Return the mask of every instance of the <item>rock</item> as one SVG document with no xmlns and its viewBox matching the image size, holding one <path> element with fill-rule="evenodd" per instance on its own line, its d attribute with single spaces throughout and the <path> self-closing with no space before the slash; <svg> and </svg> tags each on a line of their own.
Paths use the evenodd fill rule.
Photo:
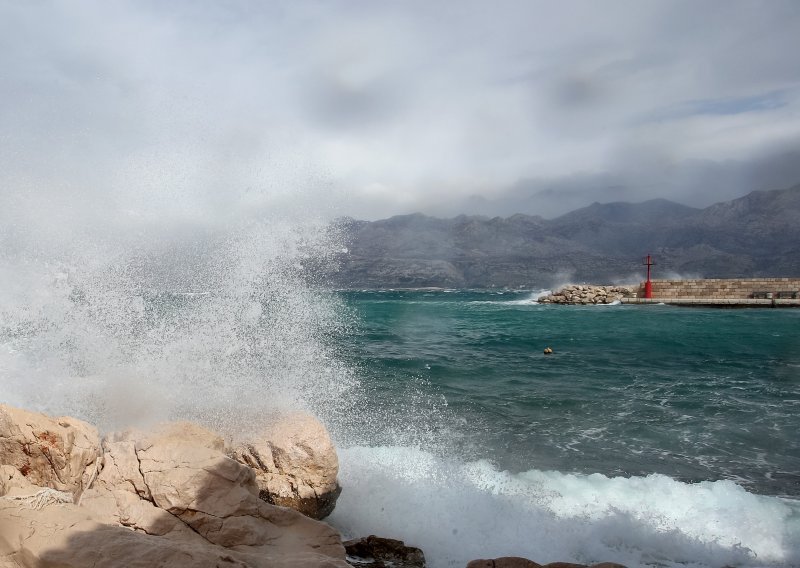
<svg viewBox="0 0 800 568">
<path fill-rule="evenodd" d="M 539 303 L 570 304 L 578 304 L 582 305 L 595 304 L 607 304 L 619 300 L 623 297 L 633 295 L 632 289 L 623 287 L 611 286 L 577 285 L 568 285 L 550 295 L 538 299 Z"/>
<path fill-rule="evenodd" d="M 517 557 L 501 557 L 496 559 L 488 559 L 473 560 L 467 564 L 467 568 L 541 568 L 541 565 L 525 558 Z"/>
<path fill-rule="evenodd" d="M 69 417 L 52 418 L 44 415 L 14 408 L 3 404 L 0 408 L 0 464 L 11 465 L 33 484 L 79 495 L 94 472 L 95 463 L 100 453 L 100 442 L 97 430 L 85 422 Z"/>
<path fill-rule="evenodd" d="M 49 506 L 41 511 L 18 506 L 12 502 L 0 500 L 0 557 L 13 559 L 16 566 L 79 568 L 89 566 L 120 567 L 174 566 L 211 567 L 222 565 L 222 558 L 228 554 L 224 549 L 213 551 L 197 536 L 196 548 L 181 546 L 167 539 L 129 530 L 122 527 L 97 522 L 86 509 L 74 505 Z"/>
<path fill-rule="evenodd" d="M 121 441 L 113 442 L 106 438 L 103 443 L 103 458 L 104 466 L 92 487 L 85 492 L 82 498 L 82 505 L 93 513 L 96 519 L 112 524 L 118 524 L 158 536 L 193 531 L 173 514 L 157 506 L 154 502 L 151 490 L 144 478 L 136 448 L 136 441 L 128 437 L 132 434 L 128 433 L 124 436 L 113 436 Z"/>
<path fill-rule="evenodd" d="M 102 468 L 81 495 L 79 503 L 71 503 L 70 493 L 65 500 L 18 500 L 13 495 L 50 496 L 51 488 L 33 484 L 12 465 L 0 466 L 0 559 L 14 566 L 74 568 L 89 566 L 120 567 L 273 567 L 346 568 L 345 553 L 339 534 L 327 525 L 311 519 L 295 511 L 270 505 L 259 499 L 254 470 L 224 455 L 221 438 L 203 428 L 179 422 L 146 433 L 134 431 L 110 436 L 103 442 Z M 40 510 L 31 504 L 44 505 Z"/>
<path fill-rule="evenodd" d="M 14 466 L 8 465 L 2 465 L 0 468 L 0 496 L 12 496 L 27 495 L 36 491 L 39 488 L 30 483 L 27 478 L 22 475 Z"/>
<path fill-rule="evenodd" d="M 474 560 L 468 563 L 466 568 L 627 568 L 619 564 L 607 562 L 598 564 L 588 565 L 563 562 L 555 562 L 544 565 L 539 564 L 528 559 L 520 557 L 503 557 L 495 559 L 484 559 Z"/>
<path fill-rule="evenodd" d="M 343 543 L 348 557 L 348 562 L 354 566 L 362 566 L 366 565 L 372 568 L 425 568 L 425 560 L 423 552 L 418 548 L 407 546 L 402 541 L 370 535 L 364 538 L 350 540 Z"/>
<path fill-rule="evenodd" d="M 298 566 L 313 568 L 350 568 L 343 560 L 328 558 L 290 542 L 267 553 L 259 549 L 240 547 L 233 550 L 211 544 L 195 533 L 190 532 L 185 541 L 151 535 L 122 527 L 97 522 L 84 508 L 71 504 L 50 506 L 43 510 L 20 508 L 11 502 L 0 500 L 0 558 L 12 561 L 11 566 L 38 568 L 84 568 L 88 566 L 102 566 L 106 568 L 146 568 L 159 567 L 214 568 L 226 566 L 241 568 L 294 568 Z"/>
<path fill-rule="evenodd" d="M 320 422 L 308 414 L 294 413 L 283 417 L 268 426 L 254 441 L 239 445 L 233 452 L 234 459 L 254 469 L 260 497 L 266 502 L 294 509 L 314 519 L 323 519 L 332 512 L 341 490 L 336 480 L 338 472 L 338 459 L 328 432 Z"/>
<path fill-rule="evenodd" d="M 607 562 L 596 564 L 589 565 L 573 563 L 563 562 L 554 562 L 543 565 L 542 568 L 627 568 L 623 565 Z"/>
<path fill-rule="evenodd" d="M 237 543 L 251 545 L 264 543 L 268 535 L 256 533 L 255 526 L 259 523 L 259 504 L 254 472 L 219 452 L 176 438 L 141 440 L 135 444 L 135 449 L 142 475 L 155 505 L 178 518 L 211 542 L 225 546 L 233 546 Z M 248 529 L 251 535 L 244 534 Z"/>
</svg>

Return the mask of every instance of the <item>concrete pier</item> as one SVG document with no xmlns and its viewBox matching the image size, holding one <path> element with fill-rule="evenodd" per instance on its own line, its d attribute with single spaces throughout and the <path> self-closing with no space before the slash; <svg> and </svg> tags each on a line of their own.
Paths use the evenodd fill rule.
<svg viewBox="0 0 800 568">
<path fill-rule="evenodd" d="M 624 304 L 665 304 L 687 306 L 706 306 L 726 308 L 747 307 L 800 307 L 800 278 L 781 277 L 777 278 L 715 279 L 652 280 L 652 299 L 644 298 L 644 285 L 642 285 L 634 298 L 624 298 L 620 301 Z"/>
</svg>

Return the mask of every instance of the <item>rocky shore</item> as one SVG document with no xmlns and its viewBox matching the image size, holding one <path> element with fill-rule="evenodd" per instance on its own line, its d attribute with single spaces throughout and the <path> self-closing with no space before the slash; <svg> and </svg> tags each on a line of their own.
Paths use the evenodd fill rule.
<svg viewBox="0 0 800 568">
<path fill-rule="evenodd" d="M 610 304 L 618 301 L 625 297 L 635 297 L 638 286 L 632 285 L 627 286 L 601 285 L 568 285 L 551 294 L 538 299 L 538 303 L 551 304 L 570 304 L 574 305 L 603 304 Z"/>
<path fill-rule="evenodd" d="M 121 567 L 192 566 L 349 568 L 339 533 L 326 524 L 288 508 L 268 504 L 259 494 L 274 500 L 287 499 L 302 506 L 321 517 L 338 490 L 335 481 L 339 464 L 323 426 L 308 416 L 305 420 L 278 421 L 285 435 L 279 440 L 259 435 L 237 447 L 228 447 L 220 436 L 192 423 L 168 423 L 147 431 L 130 430 L 101 437 L 93 426 L 71 417 L 54 418 L 0 404 L 0 566 L 84 568 L 88 566 Z M 241 462 L 246 456 L 256 460 L 256 468 Z M 268 436 L 271 425 L 264 425 Z"/>
<path fill-rule="evenodd" d="M 222 437 L 198 425 L 185 422 L 168 423 L 146 430 L 130 430 L 101 436 L 92 425 L 72 417 L 52 417 L 0 404 L 0 568 L 84 568 L 91 565 L 107 568 L 193 567 L 286 568 L 349 568 L 355 566 L 425 568 L 424 552 L 399 541 L 371 536 L 342 543 L 341 534 L 320 520 L 332 511 L 341 490 L 337 482 L 338 460 L 326 428 L 313 417 L 301 413 L 277 416 L 254 428 L 252 439 L 227 443 Z M 529 568 L 541 566 L 522 557 L 471 561 L 469 567 Z M 560 563 L 545 566 L 578 568 L 582 565 Z M 620 568 L 612 563 L 595 567 Z"/>
</svg>

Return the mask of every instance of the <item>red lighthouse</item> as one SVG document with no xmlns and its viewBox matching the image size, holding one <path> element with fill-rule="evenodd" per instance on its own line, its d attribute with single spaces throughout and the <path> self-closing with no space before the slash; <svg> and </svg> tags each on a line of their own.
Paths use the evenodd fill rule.
<svg viewBox="0 0 800 568">
<path fill-rule="evenodd" d="M 647 266 L 647 279 L 645 283 L 645 298 L 652 298 L 651 268 L 651 266 L 655 264 L 652 260 L 649 254 L 643 259 L 642 264 Z"/>
</svg>

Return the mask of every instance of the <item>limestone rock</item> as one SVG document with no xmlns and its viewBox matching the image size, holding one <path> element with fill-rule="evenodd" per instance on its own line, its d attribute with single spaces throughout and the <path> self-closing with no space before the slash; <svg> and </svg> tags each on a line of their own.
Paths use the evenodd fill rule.
<svg viewBox="0 0 800 568">
<path fill-rule="evenodd" d="M 423 552 L 419 548 L 407 546 L 402 541 L 370 535 L 364 538 L 350 540 L 343 543 L 348 556 L 348 561 L 354 566 L 368 565 L 372 568 L 425 568 L 425 560 Z"/>
<path fill-rule="evenodd" d="M 150 495 L 155 506 L 173 515 L 210 542 L 224 546 L 274 546 L 284 540 L 284 531 L 275 530 L 276 526 L 295 526 L 291 540 L 301 544 L 308 536 L 309 544 L 335 554 L 342 551 L 337 534 L 326 525 L 314 522 L 293 511 L 271 507 L 259 499 L 254 470 L 226 456 L 220 451 L 222 444 L 209 432 L 204 432 L 198 427 L 189 428 L 184 426 L 159 429 L 153 435 L 135 440 L 134 450 L 146 488 L 145 495 Z"/>
<path fill-rule="evenodd" d="M 37 491 L 39 487 L 34 485 L 15 468 L 10 465 L 0 465 L 0 497 L 4 496 L 15 497 L 25 495 L 29 495 Z"/>
<path fill-rule="evenodd" d="M 94 471 L 94 464 L 99 455 L 100 442 L 97 430 L 85 422 L 69 417 L 52 418 L 45 415 L 11 407 L 3 404 L 0 408 L 0 464 L 11 465 L 33 484 L 68 492 L 76 496 L 82 491 Z"/>
<path fill-rule="evenodd" d="M 341 490 L 337 482 L 338 460 L 333 444 L 325 427 L 313 417 L 303 413 L 293 413 L 282 417 L 266 427 L 262 433 L 251 442 L 239 445 L 233 452 L 233 458 L 255 470 L 260 497 L 266 502 L 294 509 L 312 518 L 322 519 L 331 513 Z"/>
<path fill-rule="evenodd" d="M 0 500 L 0 556 L 15 560 L 17 566 L 36 568 L 44 567 L 79 568 L 90 566 L 118 567 L 177 566 L 217 566 L 226 551 L 216 552 L 200 545 L 193 551 L 189 547 L 183 548 L 166 539 L 150 536 L 121 527 L 97 522 L 88 511 L 75 505 L 48 506 L 41 511 L 17 506 L 13 502 Z"/>
<path fill-rule="evenodd" d="M 114 523 L 140 530 L 152 535 L 176 534 L 192 530 L 172 514 L 156 506 L 149 488 L 140 469 L 139 457 L 136 452 L 136 442 L 130 439 L 114 442 L 107 439 L 103 441 L 103 468 L 93 485 L 83 494 L 81 504 L 93 513 L 97 519 L 109 523 Z"/>
<path fill-rule="evenodd" d="M 35 501 L 16 499 L 14 495 L 50 495 L 51 488 L 34 484 L 13 465 L 0 465 L 0 559 L 8 566 L 39 568 L 128 567 L 273 567 L 346 568 L 345 553 L 339 534 L 329 526 L 291 510 L 267 504 L 258 498 L 254 471 L 223 454 L 221 438 L 195 425 L 170 424 L 150 432 L 133 431 L 107 437 L 103 444 L 102 467 L 76 503 L 43 500 Z M 8 419 L 4 426 L 9 432 L 22 427 Z M 17 413 L 29 424 L 30 415 Z"/>
<path fill-rule="evenodd" d="M 89 566 L 102 566 L 106 568 L 149 568 L 158 567 L 215 568 L 220 567 L 253 568 L 294 568 L 298 566 L 313 568 L 349 568 L 345 561 L 320 555 L 310 548 L 304 549 L 289 542 L 266 553 L 262 550 L 248 547 L 237 547 L 233 550 L 211 544 L 195 533 L 185 541 L 150 535 L 118 526 L 99 523 L 82 507 L 67 505 L 50 506 L 43 510 L 20 508 L 11 502 L 0 500 L 0 557 L 12 562 L 11 566 L 30 568 L 85 568 Z"/>
</svg>

